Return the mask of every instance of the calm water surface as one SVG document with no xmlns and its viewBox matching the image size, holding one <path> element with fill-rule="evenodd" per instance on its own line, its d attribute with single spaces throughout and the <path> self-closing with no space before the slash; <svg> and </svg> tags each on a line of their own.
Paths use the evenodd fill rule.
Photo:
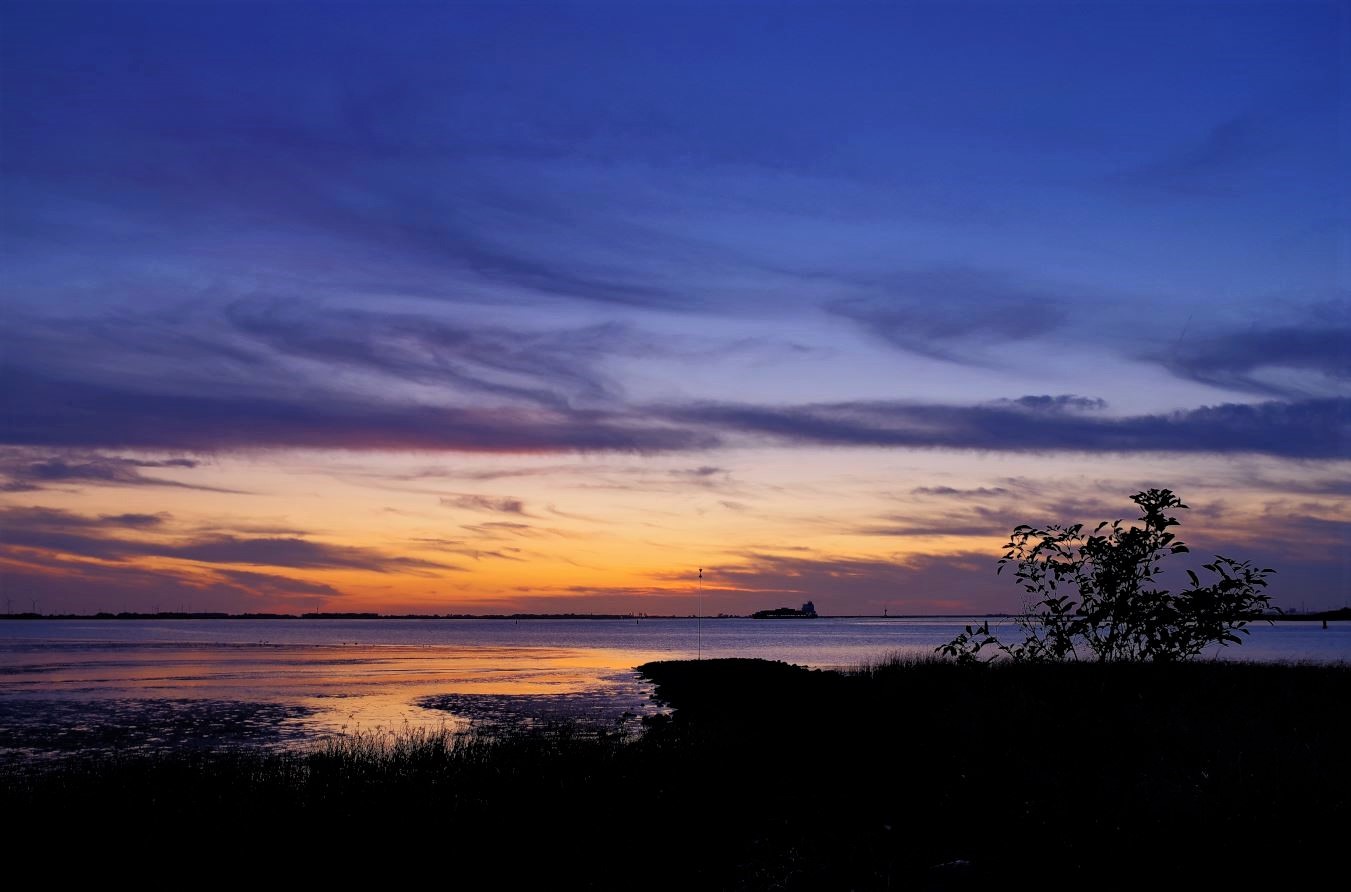
<svg viewBox="0 0 1351 892">
<path fill-rule="evenodd" d="M 649 660 L 736 656 L 776 659 L 814 667 L 846 667 L 897 652 L 926 654 L 953 637 L 966 619 L 821 618 L 817 620 L 660 619 L 624 620 L 39 620 L 0 622 L 0 754 L 10 758 L 89 749 L 115 750 L 234 743 L 283 745 L 342 730 L 440 726 L 462 728 L 472 722 L 526 724 L 567 715 L 606 725 L 630 721 L 656 709 L 632 668 Z M 1257 625 L 1243 647 L 1216 648 L 1219 659 L 1351 661 L 1351 622 Z"/>
</svg>

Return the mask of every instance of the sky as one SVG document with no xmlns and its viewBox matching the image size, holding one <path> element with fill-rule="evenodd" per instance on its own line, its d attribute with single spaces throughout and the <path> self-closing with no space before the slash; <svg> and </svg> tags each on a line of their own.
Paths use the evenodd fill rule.
<svg viewBox="0 0 1351 892">
<path fill-rule="evenodd" d="M 1019 611 L 1024 594 L 995 567 L 1011 527 L 1133 518 L 1132 493 L 1166 486 L 1188 503 L 1179 532 L 1200 561 L 1218 553 L 1272 567 L 1275 604 L 1308 611 L 1351 603 L 1351 287 L 1348 283 L 1351 8 L 1345 3 L 562 3 L 3 3 L 0 16 L 0 579 L 6 611 L 261 611 L 738 613 L 811 601 L 827 615 Z"/>
</svg>

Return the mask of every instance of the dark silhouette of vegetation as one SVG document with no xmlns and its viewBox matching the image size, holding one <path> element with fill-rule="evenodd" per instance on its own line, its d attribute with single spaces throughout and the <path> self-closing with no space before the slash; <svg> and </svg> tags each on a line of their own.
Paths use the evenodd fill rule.
<svg viewBox="0 0 1351 892">
<path fill-rule="evenodd" d="M 1002 654 L 1021 662 L 1062 662 L 1070 660 L 1178 662 L 1196 657 L 1210 644 L 1240 644 L 1250 622 L 1272 608 L 1265 590 L 1271 570 L 1220 555 L 1202 568 L 1216 578 L 1204 587 L 1194 571 L 1186 570 L 1191 585 L 1177 593 L 1161 586 L 1162 559 L 1189 551 L 1171 530 L 1181 522 L 1170 512 L 1188 507 L 1169 489 L 1151 489 L 1131 496 L 1142 511 L 1139 527 L 1104 521 L 1087 535 L 1082 524 L 1041 528 L 1021 524 L 1013 531 L 997 570 L 1011 564 L 1031 603 L 1016 621 L 1026 638 L 1020 643 L 1004 644 L 990 631 L 988 621 L 979 626 L 968 625 L 955 639 L 935 650 L 960 662 L 982 662 Z"/>
<path fill-rule="evenodd" d="M 414 732 L 341 736 L 309 751 L 236 750 L 22 762 L 0 771 L 0 799 L 11 853 L 40 852 L 62 840 L 71 862 L 104 871 L 138 856 L 197 858 L 211 871 L 274 877 L 272 862 L 254 854 L 266 846 L 284 874 L 288 862 L 309 881 L 397 874 L 405 881 L 465 874 L 503 888 L 803 890 L 987 889 L 1035 869 L 1040 889 L 1137 888 L 1145 884 L 1213 886 L 1218 871 L 1243 865 L 1226 883 L 1249 888 L 1302 888 L 1321 876 L 1340 853 L 1351 814 L 1351 712 L 1351 671 L 1347 667 L 1204 662 L 961 665 L 938 659 L 884 661 L 849 672 L 818 671 L 752 659 L 652 663 L 640 668 L 675 712 L 653 719 L 642 736 L 581 731 L 566 725 L 493 736 Z"/>
</svg>

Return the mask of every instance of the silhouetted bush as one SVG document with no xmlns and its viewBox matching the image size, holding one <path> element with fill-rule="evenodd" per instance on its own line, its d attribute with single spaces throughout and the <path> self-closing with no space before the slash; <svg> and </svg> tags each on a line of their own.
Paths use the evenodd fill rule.
<svg viewBox="0 0 1351 892">
<path fill-rule="evenodd" d="M 979 662 L 988 648 L 990 660 L 1002 653 L 1017 661 L 1056 662 L 1086 658 L 1102 661 L 1180 661 L 1195 657 L 1211 644 L 1242 643 L 1237 633 L 1248 634 L 1247 624 L 1270 608 L 1270 597 L 1264 591 L 1271 568 L 1257 569 L 1249 562 L 1218 556 L 1203 568 L 1217 578 L 1203 587 L 1196 573 L 1188 569 L 1190 587 L 1175 593 L 1159 585 L 1162 559 L 1189 551 L 1170 529 L 1180 523 L 1169 511 L 1188 508 L 1170 489 L 1151 489 L 1131 497 L 1142 510 L 1141 526 L 1123 526 L 1122 521 L 1102 522 L 1087 536 L 1081 524 L 1040 528 L 1022 524 L 1014 529 L 997 570 L 1014 563 L 1015 575 L 1033 602 L 1016 621 L 1027 637 L 1020 643 L 1006 645 L 990 632 L 988 623 L 971 627 L 935 650 L 960 662 Z"/>
</svg>

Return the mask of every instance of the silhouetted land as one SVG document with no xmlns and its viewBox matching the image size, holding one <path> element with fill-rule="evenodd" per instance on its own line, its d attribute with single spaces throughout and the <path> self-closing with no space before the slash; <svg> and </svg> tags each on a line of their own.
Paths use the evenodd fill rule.
<svg viewBox="0 0 1351 892">
<path fill-rule="evenodd" d="M 54 620 L 165 619 L 279 619 L 584 619 L 588 620 L 619 619 L 693 619 L 694 615 L 564 613 L 462 614 L 386 614 L 363 612 L 314 612 L 298 614 L 280 613 L 247 613 L 162 611 L 158 612 L 101 612 L 93 614 L 49 614 L 27 611 L 1 614 L 0 619 L 21 620 L 44 619 Z M 964 614 L 892 614 L 883 618 L 873 614 L 854 615 L 834 614 L 819 614 L 825 618 L 868 618 L 911 619 L 981 619 L 1012 618 L 1013 614 L 989 613 L 976 616 Z M 1307 620 L 1351 620 L 1351 607 L 1319 612 L 1263 615 L 1262 620 L 1292 621 Z M 779 608 L 753 613 L 750 618 L 784 618 L 817 617 L 792 608 Z M 746 615 L 721 613 L 699 617 L 703 619 L 731 619 L 748 618 Z"/>
<path fill-rule="evenodd" d="M 1318 612 L 1302 613 L 1289 613 L 1268 617 L 1273 620 L 1296 621 L 1304 620 L 1311 621 L 1326 620 L 1324 621 L 1351 620 L 1351 606 L 1338 609 Z"/>
<path fill-rule="evenodd" d="M 674 619 L 695 618 L 691 615 L 560 613 L 464 614 L 386 614 L 359 612 L 325 612 L 296 614 L 282 613 L 249 613 L 233 614 L 221 612 L 189 612 L 167 611 L 145 613 L 124 611 L 116 613 L 102 612 L 91 614 L 46 614 L 31 612 L 0 614 L 0 619 L 21 620 L 45 619 L 50 620 L 113 620 L 206 619 L 288 620 L 303 619 L 528 619 L 578 619 L 593 620 Z M 720 613 L 717 617 L 705 616 L 701 619 L 722 618 L 743 618 Z"/>
<path fill-rule="evenodd" d="M 215 612 L 161 611 L 148 614 L 132 611 L 92 614 L 36 614 L 30 610 L 17 614 L 0 614 L 0 619 L 694 619 L 694 614 L 326 614 L 219 614 Z M 894 614 L 885 619 L 990 619 L 1007 618 L 1012 614 L 982 614 L 978 616 L 963 614 Z M 817 616 L 814 610 L 811 615 L 788 606 L 771 611 L 759 611 L 751 617 L 762 615 L 771 618 Z M 1351 610 L 1317 614 L 1300 614 L 1289 616 L 1293 619 L 1351 619 Z M 880 619 L 876 614 L 820 614 L 828 619 Z M 700 616 L 700 619 L 748 619 L 742 614 L 718 614 L 714 616 Z"/>
<path fill-rule="evenodd" d="M 133 851 L 151 840 L 159 851 L 236 851 L 286 845 L 311 878 L 385 864 L 402 875 L 479 875 L 505 887 L 740 889 L 1079 888 L 1296 886 L 1338 866 L 1351 816 L 1351 667 L 1235 663 L 964 667 L 932 661 L 886 663 L 842 675 L 751 659 L 648 663 L 641 671 L 676 712 L 650 721 L 647 733 L 635 738 L 561 725 L 527 734 L 458 738 L 432 734 L 341 738 L 310 754 L 238 752 L 32 764 L 0 776 L 0 799 L 12 852 L 60 827 L 82 855 Z"/>
</svg>

